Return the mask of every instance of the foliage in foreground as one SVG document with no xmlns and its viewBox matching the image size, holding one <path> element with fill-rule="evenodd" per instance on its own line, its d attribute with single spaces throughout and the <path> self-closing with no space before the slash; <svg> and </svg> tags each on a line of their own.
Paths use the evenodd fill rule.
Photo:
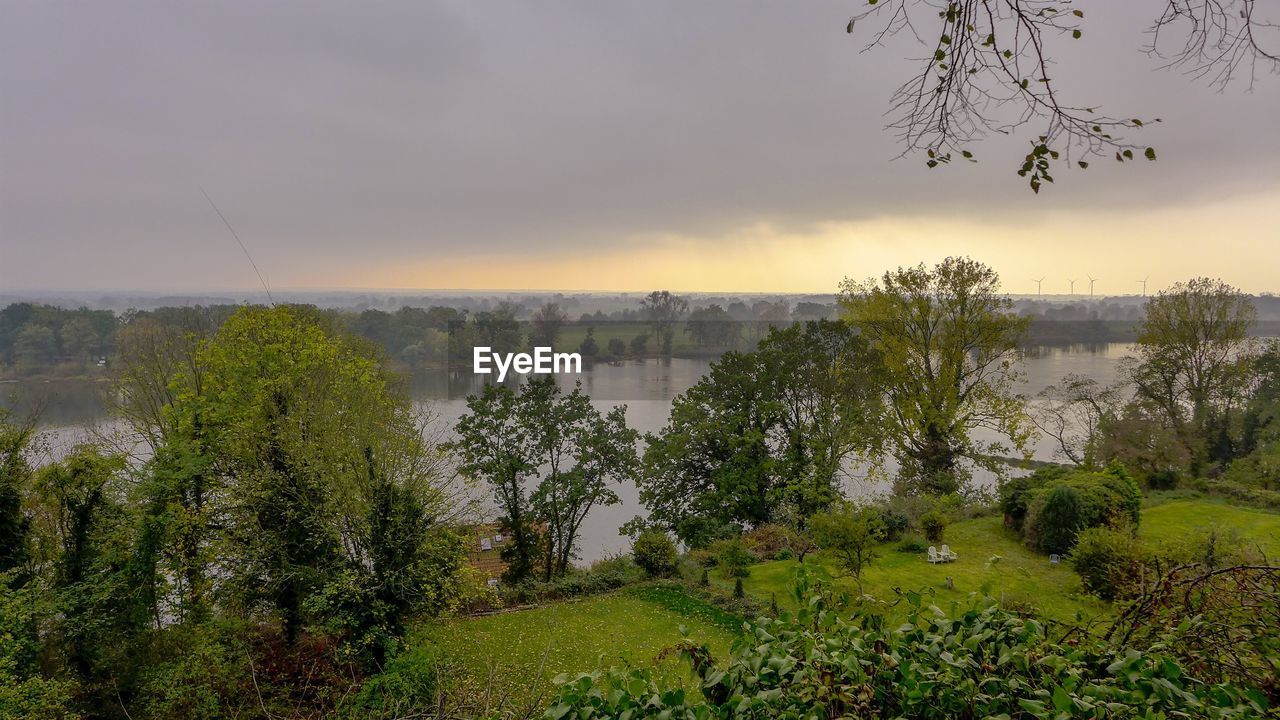
<svg viewBox="0 0 1280 720">
<path fill-rule="evenodd" d="M 612 670 L 562 679 L 560 695 L 544 717 L 550 720 L 565 718 L 813 718 L 855 716 L 933 718 L 1163 717 L 1165 713 L 1194 718 L 1261 717 L 1267 710 L 1261 693 L 1196 680 L 1157 643 L 1144 651 L 1120 649 L 1089 641 L 1055 641 L 1043 623 L 1000 609 L 992 599 L 976 600 L 947 614 L 916 593 L 905 593 L 900 600 L 910 607 L 905 624 L 886 628 L 883 618 L 862 605 L 847 619 L 839 615 L 836 598 L 801 574 L 794 589 L 801 608 L 795 615 L 757 619 L 735 644 L 729 664 L 717 666 L 707 649 L 687 642 L 678 649 L 688 657 L 701 683 L 700 695 L 658 683 L 646 669 Z"/>
</svg>

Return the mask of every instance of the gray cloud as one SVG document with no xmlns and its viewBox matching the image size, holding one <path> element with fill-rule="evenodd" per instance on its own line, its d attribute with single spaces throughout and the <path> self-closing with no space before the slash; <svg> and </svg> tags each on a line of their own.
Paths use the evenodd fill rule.
<svg viewBox="0 0 1280 720">
<path fill-rule="evenodd" d="M 1017 145 L 1001 139 L 982 145 L 979 165 L 929 172 L 917 160 L 892 160 L 899 150 L 884 125 L 889 93 L 914 69 L 901 42 L 867 55 L 842 26 L 858 2 L 647 2 L 215 3 L 31 3 L 8 1 L 0 13 L 0 285 L 11 287 L 170 288 L 247 285 L 243 261 L 197 190 L 204 186 L 241 231 L 266 269 L 287 284 L 305 284 L 307 268 L 431 259 L 485 247 L 504 249 L 534 243 L 557 249 L 619 243 L 637 233 L 720 234 L 759 220 L 794 226 L 883 215 L 956 215 L 995 219 L 1073 207 L 1109 212 L 1275 186 L 1280 136 L 1267 130 L 1280 113 L 1280 79 L 1264 78 L 1255 91 L 1220 93 L 1154 67 L 1137 49 L 1158 2 L 1087 2 L 1086 39 L 1060 49 L 1063 90 L 1122 114 L 1164 117 L 1144 140 L 1161 148 L 1161 162 L 1067 174 L 1051 192 L 1032 198 L 1012 171 Z"/>
</svg>

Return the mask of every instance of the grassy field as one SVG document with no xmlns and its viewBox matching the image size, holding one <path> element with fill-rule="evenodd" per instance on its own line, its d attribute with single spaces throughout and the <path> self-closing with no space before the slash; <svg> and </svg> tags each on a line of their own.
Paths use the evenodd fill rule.
<svg viewBox="0 0 1280 720">
<path fill-rule="evenodd" d="M 929 564 L 923 554 L 899 552 L 894 542 L 882 545 L 875 560 L 863 573 L 863 591 L 882 600 L 893 600 L 895 587 L 907 590 L 932 589 L 936 594 L 935 604 L 945 608 L 950 601 L 963 601 L 972 593 L 986 592 L 1011 604 L 1035 607 L 1048 617 L 1073 622 L 1078 613 L 1087 619 L 1107 612 L 1108 604 L 1080 593 L 1079 577 L 1064 563 L 1054 565 L 1044 556 L 1025 548 L 996 516 L 953 523 L 946 530 L 944 540 L 960 558 L 947 564 Z M 780 607 L 790 605 L 787 589 L 798 564 L 794 561 L 774 561 L 752 566 L 744 587 L 750 593 L 765 598 L 776 593 Z M 816 560 L 835 574 L 835 565 L 821 555 L 805 559 L 807 564 Z M 838 579 L 835 584 L 851 593 L 857 592 L 853 579 Z"/>
<path fill-rule="evenodd" d="M 944 541 L 960 556 L 956 562 L 930 565 L 922 554 L 897 552 L 894 542 L 880 546 L 878 558 L 863 572 L 864 591 L 883 600 L 893 600 L 895 587 L 906 590 L 931 589 L 936 593 L 936 604 L 943 608 L 947 602 L 964 600 L 971 593 L 987 591 L 995 597 L 1025 607 L 1033 607 L 1050 618 L 1071 622 L 1078 616 L 1087 619 L 1108 613 L 1110 605 L 1081 593 L 1079 579 L 1067 563 L 1051 564 L 1048 558 L 1026 548 L 998 517 L 986 517 L 952 524 L 946 530 Z M 1234 506 L 1211 499 L 1184 499 L 1167 501 L 1144 509 L 1139 534 L 1148 543 L 1179 539 L 1215 528 L 1232 528 L 1270 554 L 1280 552 L 1280 514 Z M 774 594 L 785 608 L 790 602 L 787 590 L 797 564 L 793 561 L 774 561 L 752 566 L 751 576 L 743 582 L 747 592 L 766 599 Z M 836 584 L 851 593 L 857 590 L 852 579 L 840 579 Z M 834 573 L 836 567 L 819 554 L 815 559 Z M 726 577 L 716 580 L 727 588 L 731 583 Z"/>
<path fill-rule="evenodd" d="M 551 689 L 551 679 L 561 673 L 578 673 L 611 666 L 656 666 L 660 674 L 678 682 L 689 677 L 688 666 L 677 658 L 657 659 L 661 652 L 683 639 L 679 628 L 684 625 L 691 639 L 709 645 L 717 657 L 726 657 L 738 620 L 675 589 L 663 587 L 639 586 L 614 594 L 556 603 L 535 609 L 426 624 L 413 633 L 409 645 L 434 644 L 474 682 L 481 683 L 492 676 L 497 687 L 521 699 L 534 699 Z"/>
<path fill-rule="evenodd" d="M 1144 508 L 1139 536 L 1148 541 L 1183 537 L 1206 532 L 1213 529 L 1237 532 L 1249 541 L 1250 546 L 1256 545 L 1270 556 L 1280 555 L 1280 513 L 1231 505 L 1219 499 L 1198 499 L 1194 500 L 1172 500 Z"/>
<path fill-rule="evenodd" d="M 689 596 L 675 586 L 641 585 L 608 595 L 558 603 L 530 610 L 424 624 L 410 637 L 410 645 L 430 644 L 459 666 L 472 683 L 483 684 L 492 676 L 496 687 L 532 702 L 544 697 L 554 676 L 612 666 L 657 666 L 659 673 L 675 681 L 688 679 L 687 666 L 674 657 L 658 661 L 659 654 L 683 638 L 679 627 L 686 626 L 689 637 L 709 645 L 718 659 L 726 657 L 740 620 Z M 960 556 L 956 562 L 931 566 L 922 554 L 898 552 L 895 543 L 883 545 L 871 567 L 864 571 L 864 589 L 882 600 L 893 600 L 893 588 L 908 590 L 933 589 L 937 606 L 945 609 L 951 601 L 965 602 L 970 594 L 986 592 L 1016 607 L 1035 608 L 1048 617 L 1066 622 L 1108 615 L 1110 605 L 1081 593 L 1079 579 L 1066 563 L 1052 565 L 1046 557 L 1027 549 L 995 516 L 954 523 L 946 529 L 945 541 Z M 1148 542 L 1182 538 L 1214 527 L 1235 529 L 1270 552 L 1280 552 L 1280 514 L 1254 510 L 1205 499 L 1167 499 L 1144 509 L 1141 536 Z M 791 605 L 789 587 L 797 562 L 773 561 L 754 565 L 744 584 L 746 591 L 766 601 L 775 593 L 780 607 Z M 853 593 L 856 587 L 851 579 L 839 579 L 837 585 Z M 713 581 L 729 589 L 732 581 L 712 574 Z M 806 560 L 834 567 L 819 554 Z"/>
</svg>

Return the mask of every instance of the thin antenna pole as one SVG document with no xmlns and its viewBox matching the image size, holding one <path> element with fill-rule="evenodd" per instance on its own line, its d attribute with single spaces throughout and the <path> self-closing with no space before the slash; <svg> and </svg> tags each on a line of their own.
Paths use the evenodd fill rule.
<svg viewBox="0 0 1280 720">
<path fill-rule="evenodd" d="M 200 187 L 200 191 L 236 241 L 245 256 L 251 265 L 262 286 L 270 304 L 274 307 L 274 302 L 268 286 L 258 267 L 238 234 L 204 189 Z"/>
</svg>

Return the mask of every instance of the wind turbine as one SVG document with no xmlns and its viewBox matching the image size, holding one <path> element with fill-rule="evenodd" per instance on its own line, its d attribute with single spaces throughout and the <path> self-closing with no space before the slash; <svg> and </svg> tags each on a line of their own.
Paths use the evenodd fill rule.
<svg viewBox="0 0 1280 720">
<path fill-rule="evenodd" d="M 1094 276 L 1089 275 L 1090 289 L 1090 298 L 1094 298 L 1094 285 L 1098 279 L 1093 277 Z"/>
<path fill-rule="evenodd" d="M 1037 284 L 1037 296 L 1042 295 L 1042 282 L 1046 278 L 1042 276 L 1042 278 L 1034 280 Z"/>
<path fill-rule="evenodd" d="M 1070 284 L 1070 295 L 1074 296 L 1074 287 L 1076 280 L 1074 279 L 1068 279 L 1068 280 Z"/>
<path fill-rule="evenodd" d="M 1145 297 L 1147 288 L 1147 284 L 1149 277 L 1149 275 L 1140 280 L 1136 281 L 1142 285 L 1142 297 Z"/>
</svg>

